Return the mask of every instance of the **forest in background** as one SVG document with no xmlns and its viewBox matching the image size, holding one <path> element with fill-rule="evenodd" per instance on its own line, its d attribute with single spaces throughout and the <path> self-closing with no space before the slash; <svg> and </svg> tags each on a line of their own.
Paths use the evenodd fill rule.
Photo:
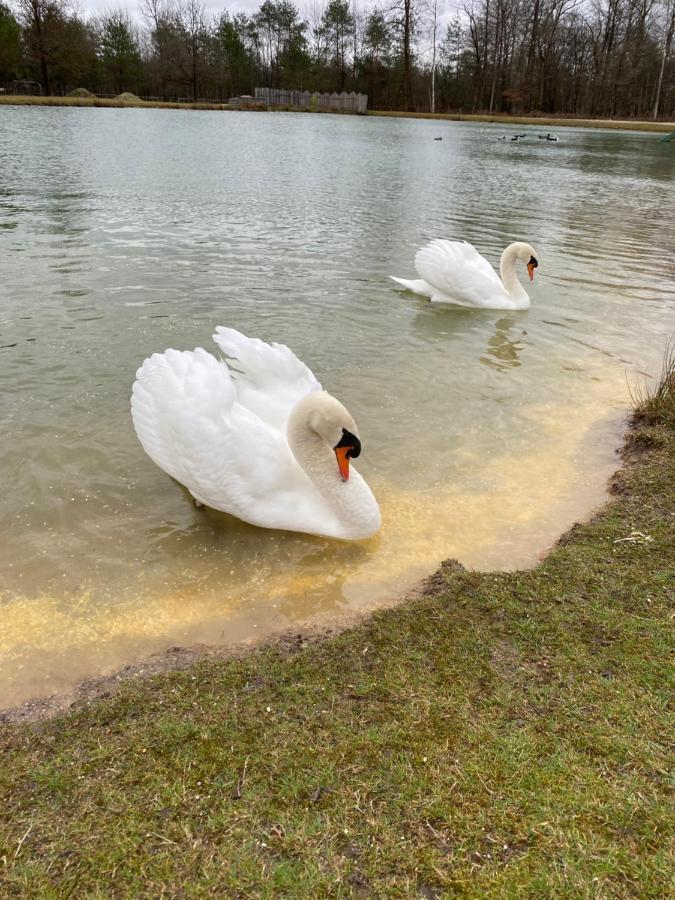
<svg viewBox="0 0 675 900">
<path fill-rule="evenodd" d="M 460 5 L 436 0 L 386 0 L 380 5 L 364 7 L 353 0 L 319 0 L 301 10 L 290 0 L 265 0 L 256 12 L 246 14 L 225 9 L 209 16 L 199 0 L 141 0 L 137 21 L 122 9 L 87 17 L 67 0 L 0 0 L 0 85 L 10 92 L 19 80 L 37 82 L 43 94 L 62 94 L 79 87 L 104 96 L 129 91 L 146 98 L 226 101 L 231 95 L 252 94 L 257 85 L 315 91 L 356 91 L 368 94 L 371 109 L 554 114 L 622 118 L 673 117 L 675 102 L 675 66 L 672 52 L 675 27 L 675 0 L 468 0 Z"/>
</svg>

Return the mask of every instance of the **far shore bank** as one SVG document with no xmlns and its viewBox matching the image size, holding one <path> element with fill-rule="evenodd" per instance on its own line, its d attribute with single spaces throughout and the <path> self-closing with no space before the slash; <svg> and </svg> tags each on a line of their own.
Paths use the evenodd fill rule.
<svg viewBox="0 0 675 900">
<path fill-rule="evenodd" d="M 536 125 L 542 127 L 559 127 L 600 128 L 618 130 L 629 130 L 668 133 L 675 131 L 675 123 L 658 121 L 602 119 L 525 115 L 518 116 L 495 114 L 428 113 L 420 112 L 384 111 L 368 110 L 368 116 L 414 118 L 444 121 L 456 121 L 490 123 L 517 125 Z"/>
<path fill-rule="evenodd" d="M 631 120 L 574 118 L 570 117 L 485 114 L 439 113 L 368 110 L 367 117 L 407 118 L 516 125 L 536 125 L 542 127 L 562 127 L 597 128 L 665 133 L 675 132 L 675 122 Z M 256 112 L 265 111 L 276 111 L 346 115 L 355 115 L 350 112 L 302 109 L 283 107 L 236 107 L 226 103 L 204 102 L 180 102 L 145 100 L 121 100 L 114 98 L 24 95 L 0 95 L 0 105 L 75 107 L 171 109 Z"/>
</svg>

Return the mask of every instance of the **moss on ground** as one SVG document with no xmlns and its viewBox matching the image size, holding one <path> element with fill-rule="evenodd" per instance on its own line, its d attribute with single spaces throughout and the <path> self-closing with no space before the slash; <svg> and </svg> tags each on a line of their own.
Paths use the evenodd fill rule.
<svg viewBox="0 0 675 900">
<path fill-rule="evenodd" d="M 334 638 L 290 649 L 287 644 L 223 662 L 204 661 L 185 671 L 126 683 L 118 695 L 42 725 L 4 725 L 0 733 L 0 895 L 30 897 L 533 897 L 665 897 L 671 892 L 673 811 L 668 791 L 672 674 L 669 663 L 673 590 L 675 436 L 671 390 L 666 414 L 639 418 L 611 502 L 593 521 L 575 527 L 539 567 L 527 572 L 478 574 L 448 564 L 429 582 L 426 594 Z"/>
</svg>

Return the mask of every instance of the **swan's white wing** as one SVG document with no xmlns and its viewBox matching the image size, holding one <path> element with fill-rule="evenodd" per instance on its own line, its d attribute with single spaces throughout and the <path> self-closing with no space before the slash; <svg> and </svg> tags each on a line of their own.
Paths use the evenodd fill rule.
<svg viewBox="0 0 675 900">
<path fill-rule="evenodd" d="M 506 298 L 507 294 L 500 279 L 488 261 L 468 243 L 436 239 L 418 251 L 415 257 L 415 267 L 420 276 L 435 290 L 432 299 L 443 300 L 443 297 L 454 300 L 461 305 L 474 306 L 482 306 L 491 301 L 496 296 Z"/>
<path fill-rule="evenodd" d="M 236 401 L 235 388 L 227 366 L 199 347 L 194 351 L 169 350 L 146 359 L 138 371 L 131 402 L 133 423 L 141 444 L 156 464 L 187 488 L 196 499 L 213 508 L 227 512 L 253 524 L 267 527 L 319 532 L 332 525 L 332 516 L 321 496 L 292 455 L 284 435 Z"/>
<path fill-rule="evenodd" d="M 218 326 L 212 338 L 230 361 L 238 401 L 257 415 L 266 423 L 285 432 L 286 423 L 291 411 L 298 401 L 311 392 L 321 390 L 321 385 L 311 371 L 287 346 L 277 343 L 270 344 L 258 339 L 249 338 L 234 329 Z"/>
<path fill-rule="evenodd" d="M 188 485 L 193 479 L 193 468 L 199 469 L 202 456 L 202 432 L 216 422 L 225 422 L 230 414 L 236 395 L 227 367 L 199 347 L 194 351 L 184 352 L 171 349 L 161 354 L 157 353 L 146 359 L 137 371 L 131 399 L 132 420 L 138 437 L 145 450 L 157 465 L 181 483 Z M 197 458 L 192 457 L 196 450 Z"/>
</svg>

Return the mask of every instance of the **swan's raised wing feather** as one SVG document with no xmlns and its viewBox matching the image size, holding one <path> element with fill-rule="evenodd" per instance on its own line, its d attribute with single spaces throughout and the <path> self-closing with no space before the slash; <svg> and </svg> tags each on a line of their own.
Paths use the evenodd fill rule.
<svg viewBox="0 0 675 900">
<path fill-rule="evenodd" d="M 215 342 L 228 359 L 238 401 L 261 418 L 266 423 L 285 432 L 286 423 L 291 411 L 298 401 L 311 392 L 321 390 L 321 385 L 309 368 L 285 345 L 277 343 L 269 344 L 259 339 L 250 338 L 231 328 L 218 326 L 213 336 Z"/>
<path fill-rule="evenodd" d="M 157 353 L 146 359 L 138 370 L 132 392 L 131 407 L 134 427 L 143 447 L 156 464 L 173 477 L 185 484 L 190 480 L 194 449 L 199 450 L 199 438 L 204 427 L 211 431 L 213 422 L 224 421 L 229 416 L 236 394 L 227 367 L 202 349 L 186 352 L 170 349 L 161 354 Z"/>
<path fill-rule="evenodd" d="M 473 306 L 482 306 L 497 293 L 507 295 L 502 282 L 488 261 L 471 245 L 466 242 L 458 242 L 438 239 L 432 241 L 418 251 L 415 257 L 415 267 L 420 276 L 435 290 L 431 300 L 437 299 L 442 301 L 443 297 L 451 298 L 458 303 Z"/>
<path fill-rule="evenodd" d="M 264 423 L 252 412 L 237 402 L 235 388 L 227 365 L 199 347 L 194 351 L 169 350 L 146 359 L 138 371 L 131 402 L 133 424 L 142 446 L 157 465 L 186 487 L 197 500 L 253 523 L 274 527 L 283 520 L 298 494 L 307 494 L 307 478 L 293 458 L 284 435 Z"/>
</svg>

